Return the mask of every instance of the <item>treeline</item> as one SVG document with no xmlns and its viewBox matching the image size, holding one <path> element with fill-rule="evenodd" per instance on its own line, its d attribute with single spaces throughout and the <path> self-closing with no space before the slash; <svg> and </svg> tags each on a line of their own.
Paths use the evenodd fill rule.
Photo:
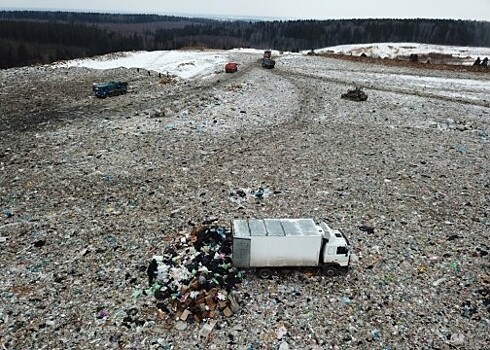
<svg viewBox="0 0 490 350">
<path fill-rule="evenodd" d="M 188 22 L 190 18 L 173 16 L 166 16 L 150 14 L 120 14 L 102 13 L 80 12 L 67 12 L 59 11 L 55 12 L 41 11 L 0 11 L 0 20 L 12 20 L 35 21 L 77 22 L 88 23 L 122 23 L 126 24 L 131 23 L 173 22 Z M 191 22 L 198 23 L 207 23 L 213 20 L 198 18 L 193 18 Z"/>
<path fill-rule="evenodd" d="M 411 42 L 463 46 L 490 46 L 490 22 L 415 19 L 411 20 L 381 19 L 356 19 L 354 20 L 336 20 L 320 21 L 312 20 L 257 22 L 214 22 L 210 24 L 196 25 L 189 25 L 182 29 L 166 30 L 157 30 L 154 35 L 155 49 L 169 49 L 189 45 L 228 49 L 239 46 L 254 47 L 268 47 L 280 50 L 306 50 L 344 44 L 383 42 Z"/>
<path fill-rule="evenodd" d="M 343 44 L 381 42 L 412 42 L 462 46 L 490 46 L 490 22 L 445 20 L 415 19 L 411 20 L 387 19 L 318 20 L 274 21 L 223 21 L 166 16 L 148 15 L 123 15 L 88 13 L 14 11 L 0 13 L 0 68 L 4 68 L 56 61 L 66 59 L 86 57 L 118 51 L 141 50 L 165 50 L 198 47 L 225 49 L 238 47 L 270 48 L 287 51 L 307 50 Z"/>
<path fill-rule="evenodd" d="M 137 35 L 127 36 L 120 35 L 116 32 L 110 32 L 92 25 L 69 23 L 48 22 L 0 21 L 0 68 L 4 68 L 42 63 L 48 63 L 61 60 L 83 57 L 87 57 L 110 52 L 143 49 L 142 40 Z"/>
</svg>

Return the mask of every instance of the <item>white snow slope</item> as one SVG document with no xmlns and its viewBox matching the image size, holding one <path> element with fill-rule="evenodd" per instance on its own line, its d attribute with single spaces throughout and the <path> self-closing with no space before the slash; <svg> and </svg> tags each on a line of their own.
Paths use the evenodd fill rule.
<svg viewBox="0 0 490 350">
<path fill-rule="evenodd" d="M 122 67 L 129 68 L 139 68 L 164 74 L 168 73 L 184 79 L 189 79 L 209 76 L 217 72 L 223 71 L 224 64 L 231 60 L 240 63 L 241 54 L 248 54 L 260 57 L 263 51 L 254 49 L 235 49 L 227 51 L 220 50 L 190 51 L 181 50 L 169 51 L 152 51 L 126 52 L 111 54 L 84 59 L 79 59 L 56 63 L 55 66 L 64 67 L 83 67 L 97 69 L 110 69 Z M 315 50 L 316 53 L 328 52 L 358 55 L 364 53 L 368 56 L 386 58 L 395 58 L 399 56 L 408 56 L 413 53 L 419 54 L 437 53 L 451 55 L 458 58 L 467 58 L 466 64 L 472 63 L 476 57 L 490 57 L 490 48 L 445 46 L 411 43 L 374 43 L 372 44 L 342 45 Z M 277 57 L 281 54 L 276 51 L 272 54 Z"/>
<path fill-rule="evenodd" d="M 223 70 L 225 64 L 230 61 L 236 61 L 233 54 L 240 53 L 246 53 L 258 55 L 260 56 L 262 51 L 258 50 L 244 49 L 234 49 L 236 50 L 224 51 L 213 50 L 205 51 L 191 51 L 180 50 L 168 51 L 153 51 L 125 52 L 94 57 L 86 59 L 77 59 L 55 64 L 61 67 L 83 67 L 95 69 L 110 69 L 122 67 L 127 68 L 140 68 L 159 73 L 175 75 L 183 79 L 189 79 L 197 77 L 205 77 L 213 74 L 214 72 Z"/>
<path fill-rule="evenodd" d="M 358 56 L 363 53 L 370 57 L 383 58 L 388 58 L 393 59 L 402 56 L 407 57 L 412 54 L 427 55 L 431 53 L 451 55 L 456 58 L 468 58 L 468 62 L 473 63 L 477 57 L 490 57 L 490 48 L 482 47 L 469 47 L 447 46 L 413 43 L 374 43 L 370 44 L 340 45 L 315 50 L 316 53 L 325 53 L 329 52 L 333 53 Z"/>
</svg>

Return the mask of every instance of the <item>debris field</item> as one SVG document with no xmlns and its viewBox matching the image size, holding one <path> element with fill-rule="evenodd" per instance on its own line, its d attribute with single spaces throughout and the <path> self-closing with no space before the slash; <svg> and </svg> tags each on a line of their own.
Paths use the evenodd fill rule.
<svg viewBox="0 0 490 350">
<path fill-rule="evenodd" d="M 277 56 L 274 69 L 263 69 L 256 54 L 234 52 L 228 60 L 241 64 L 238 72 L 226 75 L 221 64 L 214 76 L 184 80 L 133 69 L 94 70 L 85 68 L 31 67 L 0 70 L 0 348 L 5 349 L 420 349 L 486 349 L 490 343 L 490 89 L 487 73 L 443 71 L 381 65 L 297 54 Z M 251 270 L 235 270 L 226 238 L 234 218 L 281 218 L 320 218 L 347 234 L 357 257 L 347 275 L 327 278 L 314 269 L 277 270 L 271 280 L 261 280 Z M 128 93 L 98 100 L 92 93 L 93 82 L 127 81 Z M 340 96 L 356 86 L 370 98 L 353 101 Z"/>
</svg>

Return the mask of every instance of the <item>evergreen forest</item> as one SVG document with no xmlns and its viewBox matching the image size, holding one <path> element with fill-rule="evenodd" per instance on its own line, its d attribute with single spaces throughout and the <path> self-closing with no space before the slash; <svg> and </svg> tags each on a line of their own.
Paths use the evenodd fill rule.
<svg viewBox="0 0 490 350">
<path fill-rule="evenodd" d="M 416 19 L 360 19 L 338 20 L 238 21 L 139 14 L 114 14 L 92 13 L 25 11 L 0 11 L 0 68 L 5 68 L 48 63 L 61 60 L 87 57 L 120 51 L 143 50 L 167 50 L 189 48 L 229 49 L 239 47 L 268 48 L 286 51 L 308 50 L 343 44 L 385 42 L 413 42 L 445 45 L 490 47 L 490 22 L 458 20 Z"/>
</svg>

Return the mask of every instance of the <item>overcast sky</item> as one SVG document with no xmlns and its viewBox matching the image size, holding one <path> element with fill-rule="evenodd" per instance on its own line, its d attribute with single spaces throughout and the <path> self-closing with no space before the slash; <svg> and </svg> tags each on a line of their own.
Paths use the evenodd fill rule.
<svg viewBox="0 0 490 350">
<path fill-rule="evenodd" d="M 194 15 L 216 15 L 246 17 L 326 19 L 349 18 L 442 18 L 483 20 L 490 21 L 490 0 L 235 0 L 91 0 L 0 0 L 0 9 L 11 9 L 17 8 L 28 9 L 48 9 L 114 12 L 125 12 L 148 13 Z"/>
</svg>

